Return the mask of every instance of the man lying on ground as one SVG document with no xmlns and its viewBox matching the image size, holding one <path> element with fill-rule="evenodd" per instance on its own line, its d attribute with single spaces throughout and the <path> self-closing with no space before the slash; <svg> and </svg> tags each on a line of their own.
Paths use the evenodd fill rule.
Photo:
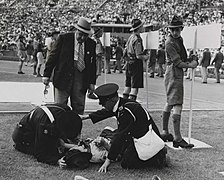
<svg viewBox="0 0 224 180">
<path fill-rule="evenodd" d="M 112 139 L 111 146 L 109 152 L 105 161 L 99 170 L 99 172 L 106 172 L 111 162 L 116 161 L 119 156 L 121 156 L 121 164 L 122 168 L 139 168 L 151 166 L 163 167 L 166 163 L 166 151 L 164 143 L 160 137 L 160 134 L 158 128 L 149 114 L 140 104 L 133 100 L 120 98 L 117 93 L 118 85 L 113 83 L 109 83 L 98 87 L 94 92 L 98 96 L 99 100 L 99 104 L 103 106 L 104 108 L 88 115 L 79 115 L 83 120 L 91 118 L 93 124 L 113 116 L 117 117 L 118 126 Z M 136 150 L 134 139 L 144 138 L 148 133 L 154 131 L 160 142 L 162 142 L 162 146 L 158 148 L 152 144 L 152 149 L 156 150 L 156 153 L 152 155 L 152 157 L 143 160 L 140 155 Z"/>
</svg>

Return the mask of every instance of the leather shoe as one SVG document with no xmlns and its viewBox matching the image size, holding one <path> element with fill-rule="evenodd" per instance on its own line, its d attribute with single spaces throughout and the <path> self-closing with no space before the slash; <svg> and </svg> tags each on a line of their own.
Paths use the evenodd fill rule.
<svg viewBox="0 0 224 180">
<path fill-rule="evenodd" d="M 98 97 L 93 93 L 88 93 L 87 97 L 90 99 L 98 99 Z"/>
<path fill-rule="evenodd" d="M 161 134 L 161 139 L 165 142 L 172 142 L 173 140 L 174 139 L 172 134 Z"/>
<path fill-rule="evenodd" d="M 20 71 L 19 70 L 18 74 L 26 74 L 24 72 Z"/>
<path fill-rule="evenodd" d="M 194 145 L 192 144 L 188 144 L 183 138 L 180 142 L 176 141 L 173 141 L 173 147 L 178 148 L 179 147 L 184 148 L 188 148 L 189 149 L 194 147 Z"/>
</svg>

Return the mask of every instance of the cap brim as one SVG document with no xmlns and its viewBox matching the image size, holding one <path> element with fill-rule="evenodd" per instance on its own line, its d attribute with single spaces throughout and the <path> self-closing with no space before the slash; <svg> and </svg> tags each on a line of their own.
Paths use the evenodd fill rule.
<svg viewBox="0 0 224 180">
<path fill-rule="evenodd" d="M 185 27 L 182 25 L 175 25 L 177 26 L 168 25 L 167 28 L 172 28 Z"/>
<path fill-rule="evenodd" d="M 93 34 L 93 31 L 91 30 L 86 30 L 80 27 L 75 24 L 74 27 L 79 30 L 87 34 Z"/>
<path fill-rule="evenodd" d="M 139 28 L 144 25 L 145 22 L 142 22 L 140 25 L 134 28 L 131 28 L 130 31 L 133 31 Z"/>
</svg>

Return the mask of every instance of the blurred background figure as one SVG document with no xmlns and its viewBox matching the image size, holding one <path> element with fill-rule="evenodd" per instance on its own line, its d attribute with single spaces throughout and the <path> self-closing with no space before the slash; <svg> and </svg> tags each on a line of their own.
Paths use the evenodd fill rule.
<svg viewBox="0 0 224 180">
<path fill-rule="evenodd" d="M 124 73 L 122 71 L 121 60 L 122 62 L 123 52 L 123 48 L 121 46 L 120 41 L 117 41 L 116 44 L 115 50 L 113 54 L 115 54 L 116 62 L 115 66 L 114 67 L 114 74 L 118 68 L 119 73 Z"/>
<path fill-rule="evenodd" d="M 97 77 L 101 75 L 103 66 L 103 61 L 104 49 L 102 43 L 100 39 L 102 37 L 103 33 L 102 29 L 101 28 L 97 28 L 96 30 L 95 28 L 95 31 L 93 35 L 93 39 L 95 40 L 96 44 L 96 67 L 97 65 L 96 73 Z"/>
<path fill-rule="evenodd" d="M 19 35 L 17 45 L 18 52 L 19 62 L 20 60 L 18 70 L 18 74 L 25 74 L 22 70 L 23 64 L 26 60 L 27 56 L 26 55 L 26 48 L 25 37 L 23 35 Z"/>
<path fill-rule="evenodd" d="M 49 54 L 52 49 L 53 46 L 57 38 L 60 33 L 59 29 L 52 29 L 49 34 L 51 36 L 45 39 L 45 45 L 47 49 L 46 57 L 46 61 L 47 59 Z"/>
<path fill-rule="evenodd" d="M 104 69 L 104 72 L 108 74 L 111 74 L 111 68 L 110 61 L 112 54 L 112 50 L 111 46 L 106 46 L 106 50 L 105 48 L 106 54 L 106 58 L 105 56 L 106 60 L 106 69 Z"/>
<path fill-rule="evenodd" d="M 207 83 L 208 69 L 206 68 L 210 65 L 211 57 L 211 51 L 210 53 L 209 48 L 205 48 L 203 54 L 202 52 L 202 57 L 200 63 L 198 64 L 202 66 L 201 69 L 202 79 L 202 83 L 208 84 Z"/>
<path fill-rule="evenodd" d="M 162 44 L 160 44 L 158 49 L 157 56 L 158 71 L 157 75 L 155 76 L 164 77 L 163 73 L 164 74 L 165 57 L 165 52 L 164 48 Z"/>
<path fill-rule="evenodd" d="M 220 69 L 222 65 L 224 57 L 222 51 L 221 53 L 221 48 L 222 47 L 218 48 L 217 53 L 215 55 L 213 60 L 212 61 L 211 65 L 213 65 L 215 62 L 214 68 L 215 66 L 215 70 L 216 82 L 219 83 L 220 83 Z"/>
<path fill-rule="evenodd" d="M 96 77 L 97 79 L 100 75 L 101 76 L 103 65 L 104 48 L 100 39 L 102 37 L 103 33 L 102 29 L 100 28 L 96 28 L 94 31 L 94 33 L 92 37 L 93 37 L 93 39 L 96 43 Z M 98 99 L 98 97 L 96 96 L 92 90 L 88 90 L 88 92 L 87 97 L 91 99 Z"/>
<path fill-rule="evenodd" d="M 32 39 L 28 39 L 27 45 L 26 46 L 27 60 L 25 65 L 28 66 L 28 63 L 32 63 L 30 64 L 32 67 L 33 63 L 32 65 L 33 61 L 33 51 L 34 53 L 33 40 Z"/>
<path fill-rule="evenodd" d="M 37 43 L 37 56 L 36 54 L 37 58 L 37 77 L 42 77 L 40 70 L 41 72 L 41 67 L 44 63 L 44 54 L 43 54 L 46 49 L 42 41 L 42 35 L 39 35 Z"/>
<path fill-rule="evenodd" d="M 156 59 L 156 55 L 157 53 L 156 49 L 151 49 L 150 52 L 150 58 L 148 66 L 149 70 L 149 76 L 150 78 L 154 78 L 155 72 Z"/>
</svg>

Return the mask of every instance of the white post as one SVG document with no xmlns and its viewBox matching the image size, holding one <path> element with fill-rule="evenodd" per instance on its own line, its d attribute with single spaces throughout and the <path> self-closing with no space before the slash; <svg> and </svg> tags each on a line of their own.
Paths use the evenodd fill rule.
<svg viewBox="0 0 224 180">
<path fill-rule="evenodd" d="M 192 106 L 193 92 L 194 81 L 195 75 L 195 69 L 192 69 L 192 79 L 191 83 L 190 98 L 190 108 L 189 121 L 189 125 L 188 136 L 188 140 L 189 144 L 191 140 L 191 136 L 192 122 L 192 112 L 193 114 L 192 110 Z M 195 31 L 195 35 L 194 46 L 193 53 L 196 54 L 197 38 L 197 30 Z"/>
<path fill-rule="evenodd" d="M 107 81 L 106 72 L 106 33 L 104 33 L 104 51 L 105 49 L 104 58 L 104 83 L 105 85 Z"/>
<path fill-rule="evenodd" d="M 149 107 L 148 94 L 148 59 L 146 62 L 146 87 L 147 101 L 147 110 Z"/>
<path fill-rule="evenodd" d="M 189 125 L 188 136 L 188 140 L 190 144 L 191 135 L 192 123 L 192 105 L 193 93 L 193 89 L 195 74 L 195 69 L 192 69 L 192 79 L 191 83 L 190 98 L 190 108 L 189 121 Z"/>
</svg>

